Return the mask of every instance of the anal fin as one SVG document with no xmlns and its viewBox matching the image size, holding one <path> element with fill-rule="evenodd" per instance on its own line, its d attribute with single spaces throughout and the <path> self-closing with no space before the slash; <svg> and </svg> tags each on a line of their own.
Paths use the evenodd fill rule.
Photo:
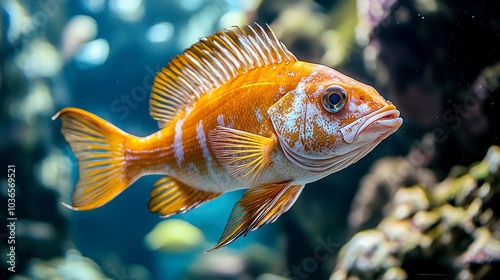
<svg viewBox="0 0 500 280">
<path fill-rule="evenodd" d="M 160 213 L 164 218 L 179 213 L 183 213 L 200 205 L 221 195 L 221 193 L 208 192 L 206 191 L 196 189 L 170 177 L 165 176 L 158 179 L 154 184 L 150 195 L 151 199 L 149 203 L 149 208 L 151 212 Z"/>
<path fill-rule="evenodd" d="M 227 245 L 232 242 L 241 235 L 245 235 L 250 232 L 266 224 L 274 222 L 281 215 L 290 209 L 303 189 L 304 185 L 291 185 L 287 182 L 259 186 L 248 190 L 233 208 L 230 217 L 222 235 L 216 246 L 207 252 L 215 250 Z"/>
</svg>

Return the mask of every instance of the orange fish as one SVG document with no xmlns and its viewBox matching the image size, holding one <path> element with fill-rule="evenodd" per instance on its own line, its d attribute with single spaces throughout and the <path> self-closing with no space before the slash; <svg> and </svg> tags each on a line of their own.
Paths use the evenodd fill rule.
<svg viewBox="0 0 500 280">
<path fill-rule="evenodd" d="M 222 236 L 213 250 L 229 244 L 240 236 L 274 221 L 291 207 L 307 183 L 313 182 L 353 164 L 401 126 L 402 120 L 394 105 L 380 96 L 375 89 L 325 66 L 299 61 L 276 37 L 269 26 L 255 25 L 220 31 L 213 35 L 202 39 L 170 62 L 155 77 L 150 102 L 150 114 L 159 124 L 160 130 L 146 137 L 135 136 L 122 131 L 108 122 L 86 111 L 75 108 L 64 108 L 52 118 L 61 117 L 63 135 L 78 159 L 80 177 L 72 197 L 72 206 L 65 205 L 73 210 L 90 210 L 106 204 L 139 178 L 151 174 L 162 174 L 151 190 L 150 210 L 166 217 L 192 209 L 229 191 L 248 189 L 233 209 Z"/>
</svg>

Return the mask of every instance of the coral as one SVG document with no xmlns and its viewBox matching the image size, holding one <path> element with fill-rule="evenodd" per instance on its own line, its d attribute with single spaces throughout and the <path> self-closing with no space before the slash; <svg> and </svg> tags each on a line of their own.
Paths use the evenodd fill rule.
<svg viewBox="0 0 500 280">
<path fill-rule="evenodd" d="M 461 173 L 453 175 L 436 184 L 425 186 L 416 184 L 410 187 L 399 186 L 390 200 L 388 212 L 376 228 L 362 231 L 354 235 L 349 242 L 344 245 L 338 256 L 338 261 L 331 279 L 358 279 L 374 278 L 379 279 L 403 279 L 421 274 L 452 275 L 461 279 L 486 279 L 496 273 L 490 263 L 500 262 L 500 224 L 497 207 L 500 189 L 500 147 L 492 145 L 482 161 L 474 164 Z M 373 173 L 367 176 L 377 177 Z M 374 171 L 384 170 L 373 168 Z"/>
</svg>

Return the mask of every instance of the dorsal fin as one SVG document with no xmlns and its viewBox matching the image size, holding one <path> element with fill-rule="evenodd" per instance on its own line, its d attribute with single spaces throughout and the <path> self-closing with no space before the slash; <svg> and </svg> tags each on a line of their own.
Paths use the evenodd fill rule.
<svg viewBox="0 0 500 280">
<path fill-rule="evenodd" d="M 229 30 L 225 29 L 208 37 L 202 38 L 196 43 L 180 55 L 172 59 L 155 77 L 150 100 L 150 113 L 153 118 L 158 121 L 161 129 L 179 113 L 195 102 L 203 95 L 226 82 L 250 70 L 260 67 L 278 63 L 296 61 L 296 57 L 280 42 L 267 24 L 264 28 L 256 23 L 252 26 L 247 24 L 245 30 L 239 27 L 235 27 Z"/>
</svg>

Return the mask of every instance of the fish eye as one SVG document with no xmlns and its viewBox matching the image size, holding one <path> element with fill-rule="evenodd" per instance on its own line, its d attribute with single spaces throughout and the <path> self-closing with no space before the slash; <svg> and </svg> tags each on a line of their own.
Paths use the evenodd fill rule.
<svg viewBox="0 0 500 280">
<path fill-rule="evenodd" d="M 347 101 L 347 94 L 346 90 L 342 87 L 337 85 L 335 85 L 328 87 L 324 92 L 322 98 L 322 104 L 325 109 L 329 112 L 333 113 L 337 113 L 338 112 L 343 108 Z"/>
</svg>

